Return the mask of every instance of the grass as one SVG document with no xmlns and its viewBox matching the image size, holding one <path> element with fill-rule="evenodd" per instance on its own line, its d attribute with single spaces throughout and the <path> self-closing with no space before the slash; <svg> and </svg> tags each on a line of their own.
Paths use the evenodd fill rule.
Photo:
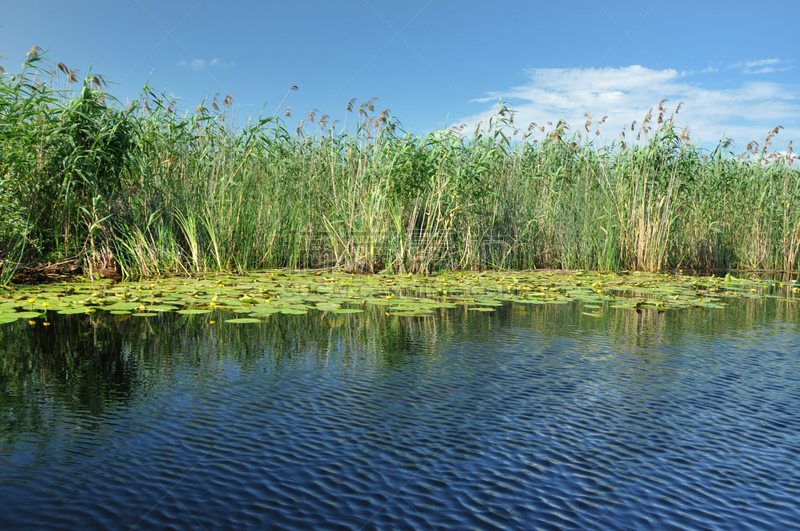
<svg viewBox="0 0 800 531">
<path fill-rule="evenodd" d="M 62 63 L 53 65 L 34 47 L 17 75 L 0 74 L 0 136 L 0 283 L 6 284 L 24 264 L 76 259 L 92 277 L 116 266 L 128 277 L 271 268 L 333 268 L 348 272 L 430 273 L 437 270 L 546 268 L 655 271 L 670 268 L 795 270 L 800 249 L 800 173 L 789 149 L 784 154 L 768 151 L 779 128 L 769 132 L 762 146 L 753 142 L 738 156 L 724 140 L 711 153 L 693 146 L 686 130 L 677 130 L 664 102 L 608 145 L 602 142 L 590 115 L 582 128 L 573 130 L 564 122 L 515 128 L 513 110 L 501 103 L 495 117 L 468 137 L 458 127 L 421 136 L 404 133 L 389 109 L 376 111 L 375 100 L 348 103 L 343 128 L 314 109 L 295 131 L 288 131 L 283 119 L 273 115 L 235 127 L 232 96 L 210 98 L 192 112 L 178 113 L 175 104 L 145 86 L 139 99 L 125 108 L 105 92 L 105 79 L 91 73 L 82 80 Z"/>
</svg>

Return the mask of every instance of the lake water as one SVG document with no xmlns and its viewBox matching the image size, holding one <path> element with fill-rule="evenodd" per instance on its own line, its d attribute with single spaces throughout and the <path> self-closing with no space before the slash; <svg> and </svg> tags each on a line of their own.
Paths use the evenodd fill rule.
<svg viewBox="0 0 800 531">
<path fill-rule="evenodd" d="M 52 316 L 48 327 L 20 322 L 0 326 L 0 529 L 178 528 L 185 529 L 275 528 L 286 529 L 788 529 L 800 523 L 800 305 L 781 300 L 733 300 L 727 309 L 645 310 L 611 309 L 600 317 L 583 314 L 576 304 L 531 306 L 506 303 L 492 312 L 470 312 L 462 308 L 441 308 L 429 317 L 389 316 L 377 307 L 363 314 L 340 315 L 313 310 L 305 315 L 274 315 L 259 324 L 226 324 L 217 316 L 164 314 L 148 318 L 106 313 Z"/>
</svg>

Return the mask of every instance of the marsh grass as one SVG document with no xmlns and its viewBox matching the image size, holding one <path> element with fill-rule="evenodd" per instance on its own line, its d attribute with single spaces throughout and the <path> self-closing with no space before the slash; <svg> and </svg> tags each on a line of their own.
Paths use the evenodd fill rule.
<svg viewBox="0 0 800 531">
<path fill-rule="evenodd" d="M 545 268 L 654 271 L 667 268 L 795 270 L 800 246 L 800 175 L 791 150 L 768 153 L 779 128 L 769 132 L 762 145 L 752 141 L 737 157 L 725 140 L 711 153 L 692 145 L 687 129 L 676 131 L 673 118 L 662 101 L 638 126 L 634 123 L 609 145 L 598 140 L 604 119 L 573 132 L 566 123 L 531 125 L 519 138 L 513 110 L 501 103 L 495 117 L 466 137 L 461 126 L 420 136 L 407 134 L 389 109 L 376 110 L 376 99 L 349 102 L 341 124 L 313 109 L 292 133 L 278 117 L 286 97 L 273 115 L 235 126 L 232 96 L 201 103 L 194 112 L 177 113 L 176 104 L 145 86 L 138 100 L 124 108 L 104 91 L 105 79 L 90 73 L 82 80 L 62 63 L 53 65 L 34 47 L 18 75 L 1 74 L 0 133 L 3 137 L 0 175 L 0 282 L 7 283 L 22 264 L 75 258 L 90 275 L 115 261 L 128 276 L 269 268 L 332 268 L 353 272 L 430 272 L 442 269 L 520 269 Z"/>
</svg>

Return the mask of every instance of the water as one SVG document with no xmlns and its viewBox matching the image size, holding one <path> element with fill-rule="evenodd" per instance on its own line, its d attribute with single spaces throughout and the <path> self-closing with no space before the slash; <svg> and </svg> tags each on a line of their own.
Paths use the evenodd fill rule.
<svg viewBox="0 0 800 531">
<path fill-rule="evenodd" d="M 800 523 L 800 310 L 790 302 L 749 299 L 724 310 L 641 311 L 611 310 L 600 318 L 582 314 L 577 306 L 505 306 L 490 314 L 449 308 L 427 318 L 392 317 L 376 309 L 364 315 L 275 315 L 261 325 L 210 324 L 208 315 L 141 318 L 104 314 L 51 317 L 49 327 L 22 322 L 0 327 L 0 528 L 373 529 L 789 529 Z"/>
</svg>

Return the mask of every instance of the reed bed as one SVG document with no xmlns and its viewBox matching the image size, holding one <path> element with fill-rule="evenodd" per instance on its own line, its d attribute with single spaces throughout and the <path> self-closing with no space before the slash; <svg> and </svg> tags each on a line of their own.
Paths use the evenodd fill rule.
<svg viewBox="0 0 800 531">
<path fill-rule="evenodd" d="M 139 99 L 124 107 L 107 94 L 103 77 L 91 74 L 82 79 L 62 63 L 52 64 L 34 47 L 18 75 L 0 74 L 0 280 L 5 285 L 24 264 L 79 260 L 87 274 L 96 275 L 117 267 L 125 277 L 274 268 L 332 268 L 355 272 L 425 273 L 443 269 L 527 269 L 540 268 L 654 271 L 667 268 L 796 270 L 800 245 L 800 173 L 792 151 L 769 151 L 779 127 L 769 132 L 762 146 L 752 141 L 740 155 L 724 140 L 711 152 L 694 147 L 686 130 L 679 131 L 664 102 L 610 143 L 603 143 L 591 117 L 573 130 L 567 123 L 515 127 L 513 110 L 502 102 L 491 121 L 468 136 L 460 126 L 419 136 L 406 133 L 389 109 L 377 111 L 375 99 L 347 104 L 342 127 L 313 109 L 295 131 L 288 131 L 284 117 L 271 116 L 235 126 L 232 96 L 215 96 L 191 112 L 177 113 L 176 104 L 145 86 Z"/>
</svg>

